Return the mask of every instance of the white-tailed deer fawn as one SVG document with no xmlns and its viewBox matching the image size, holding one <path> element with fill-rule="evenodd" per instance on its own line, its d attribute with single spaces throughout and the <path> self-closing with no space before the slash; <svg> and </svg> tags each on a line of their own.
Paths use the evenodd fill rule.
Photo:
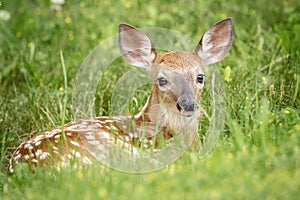
<svg viewBox="0 0 300 200">
<path fill-rule="evenodd" d="M 146 103 L 140 112 L 136 115 L 103 117 L 99 117 L 79 120 L 65 124 L 63 127 L 59 127 L 42 133 L 23 143 L 14 152 L 9 164 L 9 171 L 13 172 L 14 163 L 25 162 L 29 164 L 34 168 L 39 165 L 43 165 L 47 164 L 57 166 L 64 165 L 74 158 L 83 164 L 90 164 L 94 161 L 90 149 L 96 148 L 101 155 L 99 156 L 107 157 L 110 145 L 119 145 L 126 149 L 132 153 L 139 153 L 136 149 L 140 147 L 144 138 L 143 147 L 147 148 L 151 146 L 155 149 L 159 149 L 162 143 L 173 137 L 175 133 L 182 129 L 188 122 L 189 130 L 193 131 L 197 131 L 200 112 L 198 107 L 201 91 L 204 85 L 204 67 L 208 65 L 219 61 L 225 57 L 231 46 L 233 37 L 232 31 L 233 27 L 231 17 L 219 22 L 206 31 L 193 52 L 173 51 L 161 54 L 156 51 L 147 35 L 134 27 L 124 24 L 119 25 L 119 49 L 124 59 L 130 64 L 134 66 L 145 68 L 148 72 L 153 81 L 150 95 Z"/>
</svg>

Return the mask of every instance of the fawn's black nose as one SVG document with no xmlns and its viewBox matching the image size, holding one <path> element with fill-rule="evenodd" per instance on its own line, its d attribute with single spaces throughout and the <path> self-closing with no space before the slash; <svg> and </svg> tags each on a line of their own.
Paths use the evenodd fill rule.
<svg viewBox="0 0 300 200">
<path fill-rule="evenodd" d="M 180 112 L 182 110 L 185 111 L 194 111 L 195 109 L 195 100 L 191 98 L 186 98 L 179 100 L 177 103 L 177 108 Z"/>
</svg>

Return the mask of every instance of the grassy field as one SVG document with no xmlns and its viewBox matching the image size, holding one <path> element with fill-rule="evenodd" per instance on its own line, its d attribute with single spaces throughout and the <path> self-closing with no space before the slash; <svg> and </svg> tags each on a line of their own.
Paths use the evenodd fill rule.
<svg viewBox="0 0 300 200">
<path fill-rule="evenodd" d="M 0 169 L 0 199 L 299 199 L 300 193 L 300 43 L 300 0 L 259 0 L 248 1 L 202 0 L 186 2 L 182 1 L 107 1 L 81 1 L 69 0 L 59 12 L 50 9 L 50 3 L 46 0 L 23 1 L 15 0 L 0 1 L 0 9 L 10 11 L 11 18 L 7 21 L 0 17 L 0 109 Z M 76 170 L 67 168 L 60 171 L 40 169 L 33 175 L 26 166 L 20 165 L 12 176 L 6 173 L 8 161 L 14 149 L 23 141 L 29 138 L 32 131 L 44 131 L 61 124 L 64 116 L 68 122 L 74 119 L 72 111 L 72 87 L 78 70 L 84 59 L 93 48 L 110 36 L 117 34 L 118 24 L 124 22 L 140 27 L 154 26 L 176 30 L 198 40 L 206 29 L 216 22 L 227 17 L 232 17 L 235 25 L 233 47 L 226 59 L 217 65 L 224 79 L 226 91 L 227 112 L 224 130 L 213 152 L 206 159 L 200 159 L 197 149 L 190 150 L 174 163 L 159 171 L 146 174 L 130 174 L 120 172 L 98 165 Z M 110 107 L 111 91 L 119 77 L 131 68 L 120 59 L 104 75 L 98 87 L 96 112 L 100 115 L 110 115 Z M 67 88 L 65 84 L 59 51 L 63 52 L 68 77 Z M 145 98 L 144 93 L 140 91 L 138 98 L 141 103 Z M 64 113 L 64 97 L 67 97 L 67 107 Z"/>
</svg>

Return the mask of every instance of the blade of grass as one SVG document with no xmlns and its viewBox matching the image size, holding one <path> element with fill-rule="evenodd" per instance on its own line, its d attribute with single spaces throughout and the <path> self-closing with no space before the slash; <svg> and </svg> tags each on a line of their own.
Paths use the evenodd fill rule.
<svg viewBox="0 0 300 200">
<path fill-rule="evenodd" d="M 6 147 L 5 142 L 6 144 L 6 138 L 7 134 L 5 132 L 1 142 L 1 154 L 0 161 L 1 159 L 0 168 L 1 170 L 3 167 L 4 166 L 2 161 L 3 161 L 6 154 Z"/>
<path fill-rule="evenodd" d="M 63 105 L 63 109 L 61 125 L 63 139 L 65 142 L 68 149 L 68 146 L 66 136 L 64 132 L 65 117 L 66 113 L 67 97 L 67 92 L 66 92 L 68 88 L 67 81 L 67 74 L 66 70 L 65 61 L 63 56 L 63 52 L 61 50 L 60 53 L 60 59 L 62 67 L 64 79 L 64 90 Z"/>
</svg>

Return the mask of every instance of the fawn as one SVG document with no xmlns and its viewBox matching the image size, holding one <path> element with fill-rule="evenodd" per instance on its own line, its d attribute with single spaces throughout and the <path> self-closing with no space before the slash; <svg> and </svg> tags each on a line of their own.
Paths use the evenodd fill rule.
<svg viewBox="0 0 300 200">
<path fill-rule="evenodd" d="M 32 166 L 33 170 L 38 166 L 42 166 L 46 164 L 64 166 L 73 158 L 84 164 L 93 164 L 93 155 L 90 150 L 96 148 L 99 155 L 105 157 L 109 155 L 109 150 L 112 145 L 117 145 L 122 146 L 130 152 L 134 154 L 138 154 L 137 148 L 141 146 L 143 138 L 147 141 L 142 144 L 148 147 L 152 145 L 155 149 L 161 148 L 160 144 L 170 139 L 179 131 L 186 126 L 188 121 L 189 131 L 197 132 L 198 128 L 200 113 L 198 103 L 200 99 L 201 91 L 204 85 L 204 66 L 223 60 L 231 46 L 233 38 L 233 26 L 231 17 L 217 23 L 206 31 L 193 52 L 177 51 L 170 51 L 162 54 L 158 53 L 152 45 L 150 38 L 144 33 L 137 29 L 129 25 L 123 24 L 119 24 L 119 40 L 118 38 L 119 49 L 123 57 L 129 64 L 146 69 L 153 81 L 151 91 L 147 101 L 141 111 L 133 116 L 117 116 L 89 118 L 75 121 L 42 133 L 23 143 L 17 148 L 13 154 L 9 164 L 9 173 L 14 171 L 14 164 L 21 162 L 25 162 Z"/>
</svg>

